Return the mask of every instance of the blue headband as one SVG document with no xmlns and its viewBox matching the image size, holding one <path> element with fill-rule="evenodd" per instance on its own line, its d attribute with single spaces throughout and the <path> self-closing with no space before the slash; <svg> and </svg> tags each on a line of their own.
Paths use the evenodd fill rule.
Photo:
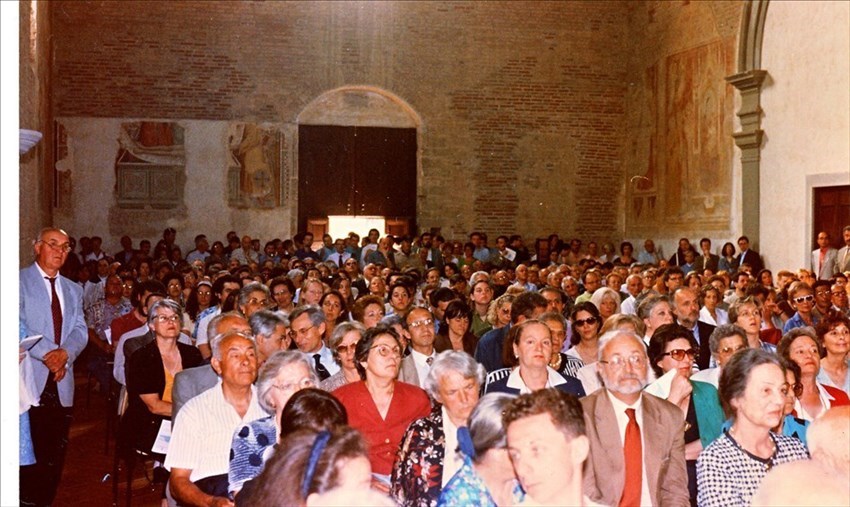
<svg viewBox="0 0 850 507">
<path fill-rule="evenodd" d="M 319 459 L 331 436 L 330 432 L 325 430 L 318 433 L 313 443 L 307 466 L 301 487 L 302 497 L 306 498 L 308 493 L 310 484 L 314 476 Z"/>
</svg>

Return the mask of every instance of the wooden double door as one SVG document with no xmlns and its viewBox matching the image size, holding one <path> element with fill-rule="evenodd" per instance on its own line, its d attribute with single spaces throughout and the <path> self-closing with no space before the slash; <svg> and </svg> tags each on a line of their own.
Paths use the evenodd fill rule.
<svg viewBox="0 0 850 507">
<path fill-rule="evenodd" d="M 300 125 L 299 129 L 298 230 L 307 230 L 308 222 L 326 219 L 331 215 L 362 216 L 380 216 L 392 221 L 408 222 L 410 231 L 415 231 L 416 203 L 417 146 L 416 129 L 348 126 L 328 126 Z"/>
</svg>

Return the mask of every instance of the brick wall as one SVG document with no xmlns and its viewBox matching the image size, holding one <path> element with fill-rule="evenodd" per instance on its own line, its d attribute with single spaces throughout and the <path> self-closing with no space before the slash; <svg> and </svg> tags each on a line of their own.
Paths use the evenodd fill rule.
<svg viewBox="0 0 850 507">
<path fill-rule="evenodd" d="M 445 237 L 460 238 L 477 228 L 491 234 L 518 232 L 530 238 L 555 233 L 600 241 L 622 237 L 626 172 L 623 165 L 630 74 L 642 72 L 632 53 L 649 43 L 644 8 L 620 2 L 51 2 L 54 34 L 54 109 L 56 116 L 251 121 L 293 125 L 302 109 L 323 92 L 345 85 L 367 85 L 385 89 L 406 101 L 421 118 L 421 176 L 418 186 L 417 218 L 420 228 L 440 227 Z M 675 24 L 689 6 L 659 2 L 652 7 L 671 16 L 663 22 Z M 681 40 L 694 36 L 679 26 L 668 35 Z M 735 8 L 716 7 L 729 14 Z"/>
</svg>

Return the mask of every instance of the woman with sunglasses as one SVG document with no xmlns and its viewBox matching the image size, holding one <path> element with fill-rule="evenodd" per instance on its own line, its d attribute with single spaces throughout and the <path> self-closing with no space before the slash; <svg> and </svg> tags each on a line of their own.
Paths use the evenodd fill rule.
<svg viewBox="0 0 850 507">
<path fill-rule="evenodd" d="M 784 367 L 788 388 L 785 399 L 784 412 L 784 417 L 780 420 L 779 425 L 772 431 L 775 433 L 794 437 L 801 441 L 804 445 L 807 445 L 806 434 L 810 422 L 800 418 L 796 417 L 795 410 L 796 401 L 803 392 L 803 386 L 801 382 L 801 371 L 799 367 L 795 362 L 780 358 L 780 362 Z"/>
<path fill-rule="evenodd" d="M 373 487 L 389 493 L 390 476 L 398 447 L 405 431 L 413 420 L 425 417 L 432 411 L 429 397 L 420 387 L 397 381 L 402 354 L 398 336 L 394 329 L 380 325 L 367 331 L 357 344 L 355 351 L 355 364 L 362 380 L 347 384 L 334 391 L 334 395 L 343 405 L 349 415 L 349 424 L 362 432 L 369 445 L 369 458 L 373 474 Z"/>
<path fill-rule="evenodd" d="M 343 322 L 336 326 L 329 340 L 329 347 L 333 354 L 334 359 L 341 367 L 337 373 L 321 382 L 319 387 L 326 391 L 331 392 L 347 384 L 361 380 L 354 361 L 356 345 L 367 330 L 360 322 Z"/>
<path fill-rule="evenodd" d="M 788 291 L 789 301 L 792 307 L 795 311 L 794 315 L 786 322 L 783 329 L 783 333 L 787 333 L 793 329 L 805 326 L 815 326 L 819 319 L 813 313 L 815 299 L 813 289 L 807 284 L 803 282 L 793 282 Z"/>
<path fill-rule="evenodd" d="M 566 354 L 581 361 L 583 365 L 591 364 L 597 360 L 599 331 L 602 326 L 602 320 L 598 308 L 589 301 L 579 303 L 574 306 L 571 314 L 572 330 L 571 342 L 572 346 L 566 352 Z"/>
<path fill-rule="evenodd" d="M 685 422 L 685 455 L 688 474 L 688 486 L 692 505 L 696 503 L 697 491 L 696 461 L 701 451 L 720 435 L 724 419 L 716 388 L 710 384 L 691 380 L 691 376 L 699 348 L 691 331 L 676 323 L 663 325 L 657 329 L 650 340 L 648 355 L 651 367 L 658 378 L 671 371 L 676 371 L 671 384 L 667 400 L 679 407 L 683 414 Z"/>
<path fill-rule="evenodd" d="M 810 327 L 799 327 L 787 332 L 780 341 L 776 353 L 781 357 L 794 362 L 800 367 L 801 373 L 800 383 L 804 386 L 802 393 L 795 402 L 795 410 L 799 418 L 812 421 L 832 406 L 850 405 L 850 400 L 845 392 L 837 388 L 824 385 L 816 379 L 819 372 L 822 353 L 821 348 L 814 330 Z"/>
<path fill-rule="evenodd" d="M 815 328 L 817 336 L 823 350 L 817 380 L 826 386 L 831 386 L 842 390 L 846 394 L 850 394 L 850 353 L 850 319 L 837 312 L 833 312 L 824 317 Z"/>
</svg>

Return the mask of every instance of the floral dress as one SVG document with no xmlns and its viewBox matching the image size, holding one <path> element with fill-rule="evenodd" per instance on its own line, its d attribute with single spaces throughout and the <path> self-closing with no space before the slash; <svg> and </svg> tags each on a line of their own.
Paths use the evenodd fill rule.
<svg viewBox="0 0 850 507">
<path fill-rule="evenodd" d="M 479 507 L 497 507 L 497 506 L 484 481 L 475 471 L 470 457 L 465 457 L 463 466 L 451 479 L 441 493 L 437 507 L 457 507 L 473 505 Z M 522 503 L 525 495 L 518 481 L 513 489 L 513 505 Z"/>
<path fill-rule="evenodd" d="M 401 441 L 391 476 L 391 496 L 401 506 L 431 507 L 436 506 L 441 490 L 442 482 L 443 462 L 445 454 L 445 436 L 443 428 L 442 406 L 437 404 L 428 416 L 414 421 L 408 428 Z"/>
</svg>

